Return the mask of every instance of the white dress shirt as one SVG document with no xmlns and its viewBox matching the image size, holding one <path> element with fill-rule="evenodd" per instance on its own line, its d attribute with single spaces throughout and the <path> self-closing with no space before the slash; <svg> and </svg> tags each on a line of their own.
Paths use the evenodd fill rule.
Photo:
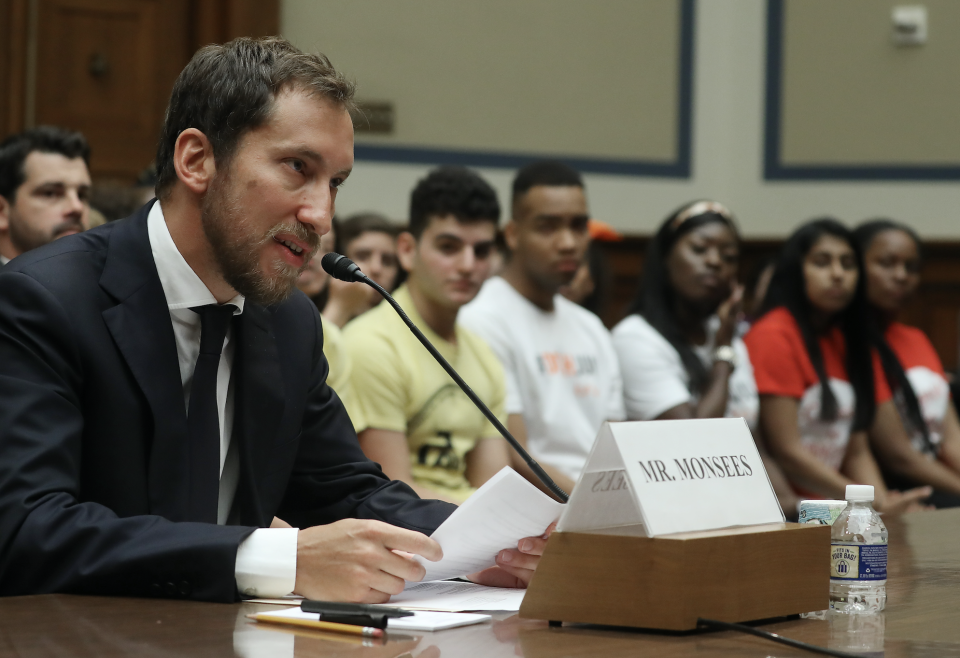
<svg viewBox="0 0 960 658">
<path fill-rule="evenodd" d="M 184 396 L 185 410 L 189 408 L 189 399 L 193 376 L 200 345 L 201 325 L 200 315 L 189 309 L 218 302 L 180 253 L 168 230 L 159 201 L 152 206 L 148 216 L 148 234 L 153 256 L 170 313 L 175 337 Z M 295 586 L 297 529 L 257 529 L 240 544 L 236 560 L 235 573 L 238 590 L 249 596 L 278 597 L 291 593 Z M 234 383 L 231 376 L 235 346 L 232 327 L 227 332 L 217 374 L 217 398 L 220 432 L 220 474 L 218 508 L 218 524 L 225 524 L 231 511 L 239 476 L 239 455 L 232 441 L 234 398 Z M 228 302 L 236 306 L 235 316 L 243 313 L 245 298 L 238 295 Z"/>
<path fill-rule="evenodd" d="M 1 255 L 0 256 L 0 267 L 1 267 L 6 264 L 11 260 Z"/>
</svg>

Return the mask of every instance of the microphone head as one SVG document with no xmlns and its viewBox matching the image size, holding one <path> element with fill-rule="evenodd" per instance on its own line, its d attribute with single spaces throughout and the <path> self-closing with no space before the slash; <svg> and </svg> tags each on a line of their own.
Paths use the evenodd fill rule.
<svg viewBox="0 0 960 658">
<path fill-rule="evenodd" d="M 366 277 L 355 263 L 350 259 L 334 252 L 330 252 L 321 257 L 321 266 L 328 274 L 337 279 L 348 282 L 352 282 L 363 281 Z"/>
</svg>

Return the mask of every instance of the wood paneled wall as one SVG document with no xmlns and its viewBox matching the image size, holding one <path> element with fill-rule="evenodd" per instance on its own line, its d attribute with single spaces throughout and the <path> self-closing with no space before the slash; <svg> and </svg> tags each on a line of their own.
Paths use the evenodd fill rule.
<svg viewBox="0 0 960 658">
<path fill-rule="evenodd" d="M 947 370 L 955 373 L 960 367 L 960 241 L 935 241 L 924 244 L 924 262 L 920 287 L 913 301 L 903 312 L 900 320 L 923 330 L 931 340 Z M 611 273 L 611 289 L 606 306 L 600 314 L 605 324 L 610 328 L 623 318 L 638 289 L 644 257 L 650 237 L 645 236 L 629 236 L 622 241 L 600 243 Z M 741 247 L 740 280 L 749 284 L 766 261 L 776 257 L 782 243 L 778 240 L 745 240 Z"/>
<path fill-rule="evenodd" d="M 0 135 L 4 135 L 20 130 L 23 124 L 26 95 L 27 52 L 28 28 L 28 0 L 0 0 L 0 89 L 4 90 L 0 98 Z"/>
<path fill-rule="evenodd" d="M 224 42 L 239 36 L 261 36 L 279 33 L 279 0 L 0 0 L 0 90 L 0 138 L 32 125 L 53 124 L 85 133 L 92 147 L 91 171 L 95 179 L 132 182 L 140 171 L 152 162 L 163 115 L 173 82 L 196 49 L 209 43 Z"/>
<path fill-rule="evenodd" d="M 192 30 L 192 52 L 206 44 L 215 43 L 223 43 L 239 36 L 263 36 L 280 34 L 280 0 L 192 0 L 193 18 L 191 22 Z"/>
<path fill-rule="evenodd" d="M 37 24 L 37 55 L 34 122 L 38 125 L 56 125 L 82 131 L 91 145 L 91 172 L 97 178 L 131 181 L 154 160 L 158 136 L 173 83 L 192 52 L 186 29 L 190 22 L 188 0 L 45 0 L 40 3 Z"/>
</svg>

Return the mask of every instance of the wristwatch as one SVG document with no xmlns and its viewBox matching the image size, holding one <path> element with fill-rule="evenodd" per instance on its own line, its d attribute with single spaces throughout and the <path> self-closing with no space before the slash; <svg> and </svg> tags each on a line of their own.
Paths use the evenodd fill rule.
<svg viewBox="0 0 960 658">
<path fill-rule="evenodd" d="M 732 368 L 736 368 L 738 359 L 736 352 L 732 346 L 726 345 L 715 347 L 713 354 L 713 360 L 715 363 L 719 361 L 729 364 Z"/>
</svg>

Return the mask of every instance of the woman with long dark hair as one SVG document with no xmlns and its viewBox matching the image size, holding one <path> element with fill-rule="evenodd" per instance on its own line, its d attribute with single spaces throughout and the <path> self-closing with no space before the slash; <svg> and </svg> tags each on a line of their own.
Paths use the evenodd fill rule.
<svg viewBox="0 0 960 658">
<path fill-rule="evenodd" d="M 921 330 L 896 321 L 898 314 L 911 299 L 919 284 L 922 251 L 920 239 L 911 228 L 891 220 L 879 219 L 863 223 L 853 233 L 863 253 L 871 339 L 880 359 L 885 379 L 894 395 L 894 405 L 878 408 L 877 419 L 869 434 L 888 487 L 900 489 L 924 484 L 934 486 L 934 494 L 926 501 L 936 507 L 960 507 L 960 426 L 942 363 L 926 335 Z"/>
<path fill-rule="evenodd" d="M 784 244 L 759 318 L 745 338 L 760 395 L 760 430 L 767 446 L 797 492 L 807 497 L 843 498 L 846 484 L 857 483 L 874 485 L 877 509 L 889 512 L 904 511 L 931 493 L 928 488 L 902 493 L 887 490 L 866 439 L 879 403 L 888 403 L 892 397 L 871 347 L 860 251 L 848 229 L 832 218 L 822 218 L 801 226 Z"/>
<path fill-rule="evenodd" d="M 635 420 L 726 417 L 744 417 L 752 431 L 757 427 L 758 398 L 749 356 L 737 330 L 743 290 L 736 280 L 739 261 L 740 238 L 730 211 L 715 201 L 697 201 L 681 207 L 666 219 L 651 242 L 646 255 L 640 289 L 627 317 L 613 329 L 613 343 L 618 354 L 624 386 L 624 399 L 628 417 Z M 778 467 L 757 444 L 780 503 L 789 518 L 795 518 L 798 499 Z"/>
<path fill-rule="evenodd" d="M 729 210 L 712 200 L 689 203 L 671 214 L 658 230 L 647 251 L 639 292 L 627 317 L 613 329 L 613 342 L 619 356 L 627 415 L 632 420 L 720 417 L 745 417 L 752 427 L 757 423 L 757 396 L 748 355 L 741 339 L 735 335 L 743 290 L 736 281 L 739 258 L 739 236 Z"/>
</svg>

